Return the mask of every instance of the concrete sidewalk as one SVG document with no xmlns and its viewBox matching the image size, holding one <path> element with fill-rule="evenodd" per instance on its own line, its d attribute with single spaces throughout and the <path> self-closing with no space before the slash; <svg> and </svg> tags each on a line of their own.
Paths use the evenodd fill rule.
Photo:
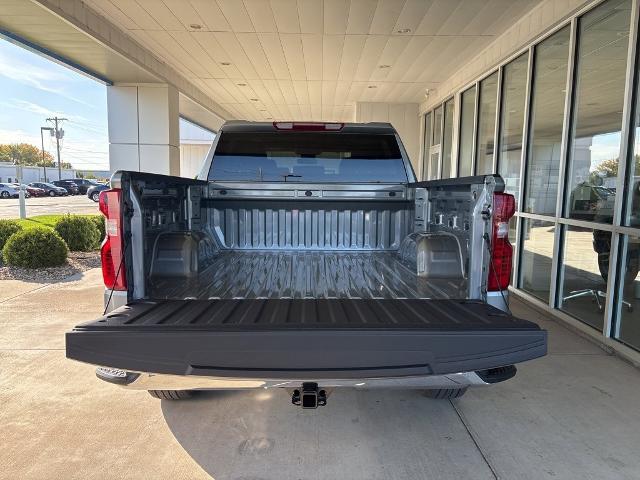
<svg viewBox="0 0 640 480">
<path fill-rule="evenodd" d="M 292 406 L 284 391 L 204 393 L 192 401 L 174 403 L 152 399 L 146 392 L 129 392 L 96 380 L 93 367 L 67 360 L 64 355 L 64 332 L 76 324 L 101 314 L 102 291 L 100 270 L 89 270 L 79 279 L 34 289 L 12 285 L 16 295 L 3 295 L 0 305 L 0 479 L 164 478 L 177 479 L 482 479 L 637 479 L 640 475 L 640 407 L 640 372 L 517 301 L 512 305 L 518 315 L 538 321 L 550 332 L 550 354 L 545 358 L 522 365 L 516 378 L 494 387 L 470 391 L 461 399 L 453 402 L 430 400 L 413 391 L 335 391 L 326 407 L 306 412 Z"/>
</svg>

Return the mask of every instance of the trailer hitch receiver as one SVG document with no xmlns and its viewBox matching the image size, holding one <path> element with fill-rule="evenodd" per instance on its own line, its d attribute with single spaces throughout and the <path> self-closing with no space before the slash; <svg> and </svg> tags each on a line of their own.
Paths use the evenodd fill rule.
<svg viewBox="0 0 640 480">
<path fill-rule="evenodd" d="M 327 401 L 326 391 L 318 387 L 317 383 L 307 382 L 302 384 L 301 389 L 294 390 L 292 396 L 292 403 L 295 405 L 300 406 L 304 409 L 314 409 L 320 406 L 326 405 Z"/>
</svg>

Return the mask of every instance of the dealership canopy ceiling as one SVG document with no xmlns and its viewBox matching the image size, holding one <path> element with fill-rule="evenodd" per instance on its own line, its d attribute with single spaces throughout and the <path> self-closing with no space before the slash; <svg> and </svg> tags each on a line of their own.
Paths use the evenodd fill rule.
<svg viewBox="0 0 640 480">
<path fill-rule="evenodd" d="M 302 119 L 333 121 L 353 120 L 355 102 L 422 102 L 428 89 L 437 89 L 439 84 L 476 55 L 524 14 L 538 4 L 537 0 L 192 0 L 0 0 L 0 28 L 45 49 L 59 57 L 110 82 L 143 82 L 166 81 L 175 85 L 181 92 L 181 111 L 191 108 L 191 116 L 205 125 L 216 122 L 195 110 L 197 104 L 223 119 L 238 118 L 255 120 Z"/>
</svg>

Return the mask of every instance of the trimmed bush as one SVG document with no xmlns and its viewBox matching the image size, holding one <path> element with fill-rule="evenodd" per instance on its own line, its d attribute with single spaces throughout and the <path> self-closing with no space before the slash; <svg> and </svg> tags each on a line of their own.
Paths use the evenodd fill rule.
<svg viewBox="0 0 640 480">
<path fill-rule="evenodd" d="M 92 215 L 87 218 L 89 218 L 93 221 L 99 232 L 99 242 L 101 243 L 105 236 L 106 236 L 105 225 L 105 217 L 101 214 L 99 215 Z"/>
<path fill-rule="evenodd" d="M 55 230 L 66 243 L 70 251 L 90 251 L 98 248 L 100 240 L 100 233 L 96 224 L 93 220 L 85 216 L 69 215 L 65 215 L 55 223 Z"/>
<path fill-rule="evenodd" d="M 22 230 L 22 226 L 13 220 L 0 219 L 0 252 L 9 238 L 13 234 Z"/>
<path fill-rule="evenodd" d="M 61 265 L 65 263 L 68 252 L 67 246 L 62 238 L 52 229 L 45 227 L 34 227 L 34 228 L 22 230 L 12 235 L 7 241 L 2 251 L 4 260 L 8 265 L 20 267 L 33 268 L 52 267 Z"/>
</svg>

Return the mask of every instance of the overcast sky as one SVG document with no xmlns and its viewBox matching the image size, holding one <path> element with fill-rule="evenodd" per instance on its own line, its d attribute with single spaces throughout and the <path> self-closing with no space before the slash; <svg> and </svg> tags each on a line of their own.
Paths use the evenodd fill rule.
<svg viewBox="0 0 640 480">
<path fill-rule="evenodd" d="M 0 39 L 0 143 L 31 143 L 40 148 L 40 126 L 51 126 L 45 118 L 56 116 L 69 118 L 61 125 L 65 132 L 62 144 L 62 161 L 69 162 L 78 169 L 108 170 L 108 150 L 106 89 L 104 85 L 8 42 Z M 55 139 L 48 136 L 45 131 L 45 149 L 55 156 Z"/>
</svg>

